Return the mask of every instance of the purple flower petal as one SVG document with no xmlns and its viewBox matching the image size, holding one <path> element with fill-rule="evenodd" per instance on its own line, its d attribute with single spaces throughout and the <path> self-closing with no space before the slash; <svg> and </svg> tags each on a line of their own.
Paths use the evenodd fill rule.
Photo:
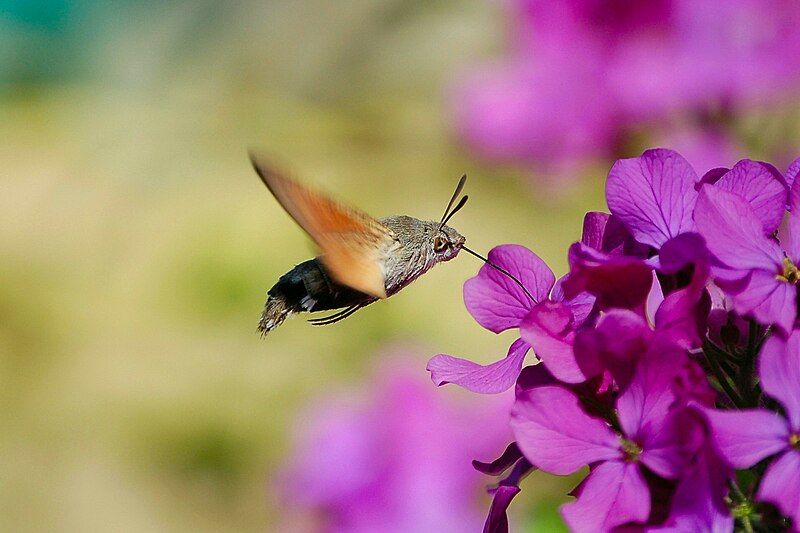
<svg viewBox="0 0 800 533">
<path fill-rule="evenodd" d="M 565 521 L 572 531 L 611 531 L 617 526 L 631 522 L 645 522 L 650 512 L 650 496 L 649 489 L 636 463 L 617 461 L 609 461 L 596 466 L 582 486 L 580 495 L 576 501 L 563 505 L 561 511 Z"/>
<path fill-rule="evenodd" d="M 764 234 L 770 235 L 779 227 L 786 206 L 788 189 L 783 177 L 777 169 L 766 163 L 745 159 L 740 161 L 716 183 L 716 187 L 740 195 L 751 207 L 753 211 L 762 224 Z"/>
<path fill-rule="evenodd" d="M 661 249 L 658 257 L 659 261 L 658 268 L 660 272 L 671 275 L 677 273 L 689 265 L 699 265 L 706 267 L 709 261 L 709 253 L 704 240 L 700 234 L 692 232 L 693 233 L 685 233 L 671 239 L 664 244 Z"/>
<path fill-rule="evenodd" d="M 560 386 L 543 386 L 522 392 L 517 398 L 511 411 L 511 426 L 518 445 L 527 459 L 541 469 L 550 473 L 561 475 L 573 472 L 585 465 L 598 461 L 620 458 L 621 454 L 617 437 L 604 421 L 589 416 L 582 409 L 578 398 L 574 393 Z"/>
<path fill-rule="evenodd" d="M 580 383 L 587 379 L 577 364 L 573 351 L 574 332 L 571 327 L 573 317 L 569 309 L 563 303 L 546 301 L 537 305 L 524 320 L 520 326 L 520 332 L 522 339 L 532 347 L 534 352 L 554 377 L 561 381 L 568 383 Z"/>
<path fill-rule="evenodd" d="M 696 463 L 686 470 L 686 474 L 679 483 L 673 498 L 670 515 L 663 527 L 647 528 L 648 533 L 689 533 L 697 531 L 705 531 L 719 533 L 732 531 L 734 520 L 724 500 L 727 490 L 727 482 L 732 473 L 720 460 L 712 450 L 705 449 L 699 453 Z"/>
<path fill-rule="evenodd" d="M 612 309 L 601 317 L 594 328 L 583 330 L 576 335 L 574 351 L 577 362 L 583 373 L 588 376 L 598 375 L 604 370 L 609 370 L 621 387 L 625 387 L 629 383 L 638 360 L 648 349 L 650 340 L 653 334 L 644 319 L 636 313 L 622 309 Z"/>
<path fill-rule="evenodd" d="M 648 431 L 656 431 L 664 422 L 667 414 L 675 399 L 675 394 L 672 385 L 684 367 L 681 363 L 687 358 L 685 351 L 670 342 L 654 339 L 647 354 L 640 359 L 633 379 L 617 400 L 617 408 L 620 424 L 627 437 L 636 439 Z"/>
<path fill-rule="evenodd" d="M 524 341 L 518 338 L 511 346 L 506 357 L 494 363 L 483 366 L 471 361 L 444 354 L 439 354 L 430 359 L 426 368 L 431 374 L 432 381 L 438 386 L 449 383 L 453 383 L 473 392 L 485 394 L 494 394 L 502 392 L 513 386 L 521 371 L 525 356 L 531 347 Z"/>
<path fill-rule="evenodd" d="M 700 191 L 694 216 L 698 230 L 705 239 L 708 248 L 712 254 L 728 268 L 743 271 L 754 269 L 766 269 L 778 273 L 782 266 L 782 252 L 777 244 L 764 236 L 762 224 L 749 205 L 740 196 L 705 184 Z"/>
<path fill-rule="evenodd" d="M 670 411 L 663 420 L 652 420 L 642 429 L 640 440 L 643 450 L 640 458 L 641 462 L 661 477 L 668 479 L 675 479 L 681 476 L 697 450 L 703 443 L 704 436 L 703 427 L 698 416 L 694 413 L 683 409 Z"/>
<path fill-rule="evenodd" d="M 781 403 L 787 414 L 793 431 L 800 431 L 800 332 L 794 331 L 786 342 L 773 334 L 765 343 L 759 357 L 759 374 L 763 391 L 768 395 Z"/>
<path fill-rule="evenodd" d="M 523 368 L 517 381 L 514 394 L 518 397 L 523 394 L 527 390 L 547 385 L 562 385 L 559 381 L 555 379 L 543 364 L 534 364 Z"/>
<path fill-rule="evenodd" d="M 719 181 L 730 169 L 723 167 L 718 167 L 710 170 L 705 173 L 702 177 L 699 182 L 696 183 L 695 188 L 698 192 L 703 184 L 707 183 L 712 185 Z"/>
<path fill-rule="evenodd" d="M 800 521 L 800 473 L 800 451 L 792 450 L 779 457 L 768 468 L 760 485 L 756 496 L 758 500 L 772 503 L 785 515 L 791 518 L 796 528 Z"/>
<path fill-rule="evenodd" d="M 516 327 L 535 304 L 516 283 L 505 275 L 488 265 L 483 265 L 477 276 L 467 280 L 464 286 L 464 300 L 468 310 L 479 324 L 495 333 Z M 516 276 L 538 302 L 546 299 L 555 281 L 554 275 L 547 265 L 536 254 L 521 245 L 503 245 L 493 248 L 488 255 L 488 259 L 493 263 L 505 269 Z"/>
<path fill-rule="evenodd" d="M 755 270 L 751 274 L 744 289 L 739 292 L 730 295 L 735 310 L 741 315 L 750 316 L 762 324 L 775 324 L 779 326 L 786 332 L 791 332 L 796 316 L 796 300 L 797 290 L 796 285 L 777 279 L 775 274 L 762 270 Z"/>
<path fill-rule="evenodd" d="M 797 158 L 790 164 L 785 175 L 786 182 L 790 188 L 794 185 L 797 176 L 800 171 L 800 158 Z"/>
<path fill-rule="evenodd" d="M 472 461 L 473 468 L 486 475 L 497 476 L 501 474 L 510 467 L 523 456 L 515 442 L 511 442 L 504 451 L 502 455 L 493 461 L 488 463 L 475 460 Z"/>
<path fill-rule="evenodd" d="M 619 218 L 606 213 L 598 212 L 587 212 L 584 218 L 581 241 L 580 242 L 596 250 L 604 253 L 615 254 L 622 253 L 623 249 L 636 248 L 633 238 Z"/>
<path fill-rule="evenodd" d="M 645 262 L 637 258 L 607 255 L 579 243 L 574 243 L 569 250 L 570 276 L 562 284 L 566 297 L 571 298 L 582 292 L 587 292 L 596 296 L 598 306 L 602 309 L 615 308 L 642 309 L 652 286 L 652 270 Z"/>
<path fill-rule="evenodd" d="M 569 277 L 569 273 L 557 280 L 551 292 L 550 299 L 557 302 L 562 302 L 571 310 L 573 317 L 573 328 L 577 328 L 583 324 L 593 311 L 596 298 L 588 292 L 581 292 L 568 299 L 564 296 L 563 284 Z"/>
<path fill-rule="evenodd" d="M 688 287 L 672 293 L 667 296 L 655 315 L 656 328 L 659 335 L 663 335 L 685 349 L 699 348 L 706 330 L 708 313 L 710 309 L 710 300 L 707 296 L 703 286 L 698 288 Z"/>
<path fill-rule="evenodd" d="M 520 492 L 520 488 L 516 486 L 502 485 L 495 490 L 489 512 L 483 530 L 484 533 L 507 533 L 509 529 L 507 510 L 514 497 Z"/>
<path fill-rule="evenodd" d="M 603 251 L 603 246 L 606 229 L 611 218 L 611 214 L 600 212 L 590 212 L 585 213 L 582 229 L 581 242 L 599 251 Z M 622 231 L 618 233 L 622 236 Z"/>
<path fill-rule="evenodd" d="M 609 173 L 606 185 L 607 202 L 611 212 L 623 222 L 637 241 L 658 248 L 670 238 L 692 229 L 692 214 L 696 197 L 694 186 L 699 177 L 691 166 L 679 153 L 665 149 L 654 149 L 644 152 L 640 157 L 618 160 Z"/>
<path fill-rule="evenodd" d="M 662 272 L 673 274 L 678 272 L 689 264 L 693 265 L 692 276 L 689 285 L 668 295 L 659 307 L 654 318 L 658 334 L 670 338 L 677 344 L 686 349 L 691 349 L 699 347 L 706 330 L 708 313 L 710 309 L 710 300 L 705 289 L 709 271 L 709 261 L 708 252 L 701 236 L 694 233 L 687 233 L 670 240 L 662 248 L 660 256 Z"/>
<path fill-rule="evenodd" d="M 701 410 L 711 427 L 711 435 L 718 451 L 728 464 L 738 469 L 747 468 L 767 457 L 786 449 L 789 445 L 789 429 L 784 419 L 777 414 L 763 409 L 744 410 L 731 412 L 702 408 Z"/>
<path fill-rule="evenodd" d="M 779 233 L 782 245 L 787 254 L 795 264 L 800 263 L 800 180 L 795 180 L 789 195 L 789 204 L 791 211 L 786 221 L 786 231 L 781 234 Z M 800 162 L 799 158 L 795 163 Z"/>
</svg>

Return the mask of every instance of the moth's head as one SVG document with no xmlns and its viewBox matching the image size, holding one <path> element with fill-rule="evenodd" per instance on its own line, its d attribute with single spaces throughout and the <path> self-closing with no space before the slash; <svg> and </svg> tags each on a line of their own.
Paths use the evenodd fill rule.
<svg viewBox="0 0 800 533">
<path fill-rule="evenodd" d="M 466 240 L 459 232 L 449 226 L 436 223 L 435 230 L 432 234 L 431 245 L 434 254 L 438 262 L 447 261 L 456 257 L 460 251 Z"/>
<path fill-rule="evenodd" d="M 466 179 L 466 175 L 463 175 L 459 181 L 454 192 L 440 221 L 433 226 L 431 245 L 434 256 L 438 262 L 450 260 L 457 256 L 465 242 L 465 238 L 453 228 L 446 224 L 467 202 L 468 196 L 463 196 L 457 204 L 453 207 L 454 202 L 463 189 Z"/>
</svg>

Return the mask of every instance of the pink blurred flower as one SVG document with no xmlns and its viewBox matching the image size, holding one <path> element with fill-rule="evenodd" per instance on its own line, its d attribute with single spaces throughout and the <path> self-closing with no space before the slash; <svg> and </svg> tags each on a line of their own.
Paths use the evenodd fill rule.
<svg viewBox="0 0 800 533">
<path fill-rule="evenodd" d="M 502 62 L 477 69 L 455 86 L 455 109 L 457 128 L 469 146 L 485 157 L 523 162 L 564 178 L 591 159 L 615 157 L 633 132 L 649 129 L 662 141 L 670 137 L 701 140 L 691 158 L 701 173 L 709 169 L 704 166 L 710 160 L 717 166 L 728 166 L 732 161 L 724 159 L 736 143 L 725 139 L 724 120 L 742 109 L 775 102 L 799 90 L 800 81 L 800 3 L 789 0 L 655 0 L 647 3 L 630 0 L 509 0 L 513 27 L 509 55 Z"/>
<path fill-rule="evenodd" d="M 287 525 L 283 530 L 368 532 L 451 531 L 480 531 L 485 518 L 481 497 L 485 498 L 486 478 L 470 466 L 473 458 L 497 455 L 512 437 L 508 425 L 511 396 L 505 395 L 488 401 L 457 394 L 445 397 L 433 387 L 418 363 L 406 354 L 395 352 L 379 357 L 380 366 L 366 390 L 319 397 L 299 420 L 293 456 L 279 481 Z M 302 525 L 301 516 L 316 515 L 316 521 Z"/>
</svg>

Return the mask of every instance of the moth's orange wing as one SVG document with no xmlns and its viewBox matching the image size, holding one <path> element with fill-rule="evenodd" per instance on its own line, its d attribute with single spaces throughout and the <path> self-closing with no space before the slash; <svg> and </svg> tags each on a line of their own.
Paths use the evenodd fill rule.
<svg viewBox="0 0 800 533">
<path fill-rule="evenodd" d="M 289 215 L 305 230 L 320 249 L 322 262 L 336 282 L 377 298 L 386 298 L 384 273 L 381 267 L 380 254 L 382 249 L 390 244 L 393 239 L 391 231 L 375 219 L 360 211 L 344 206 L 328 197 L 297 182 L 268 164 L 261 158 L 251 152 L 249 156 L 256 171 L 262 180 Z"/>
</svg>

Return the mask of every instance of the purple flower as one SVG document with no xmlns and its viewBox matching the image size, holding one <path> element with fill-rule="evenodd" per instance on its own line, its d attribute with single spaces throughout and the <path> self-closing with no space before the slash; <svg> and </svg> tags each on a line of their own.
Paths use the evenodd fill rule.
<svg viewBox="0 0 800 533">
<path fill-rule="evenodd" d="M 694 229 L 692 215 L 697 196 L 695 186 L 699 178 L 687 161 L 673 150 L 655 149 L 644 152 L 641 156 L 617 161 L 609 172 L 606 188 L 606 197 L 614 223 L 607 226 L 610 233 L 619 235 L 624 227 L 624 237 L 616 237 L 610 240 L 628 242 L 610 249 L 606 246 L 598 248 L 598 222 L 587 219 L 593 228 L 587 233 L 590 238 L 575 244 L 569 250 L 571 272 L 565 287 L 566 294 L 570 295 L 577 291 L 586 291 L 597 296 L 599 309 L 620 308 L 631 309 L 643 314 L 647 298 L 653 284 L 652 267 L 664 270 L 657 258 L 646 261 L 648 255 L 668 245 L 671 255 L 680 258 L 688 253 L 697 255 L 701 246 L 681 237 Z M 681 267 L 690 262 L 700 260 L 699 256 L 682 262 Z M 684 246 L 691 252 L 681 252 Z M 637 246 L 631 245 L 629 240 L 634 240 Z"/>
<path fill-rule="evenodd" d="M 554 334 L 568 334 L 567 330 L 577 326 L 588 316 L 594 300 L 582 293 L 567 301 L 563 301 L 563 294 L 551 270 L 536 254 L 519 245 L 502 245 L 491 250 L 488 257 L 491 262 L 507 270 L 520 280 L 529 294 L 512 280 L 489 265 L 484 265 L 477 276 L 467 281 L 464 286 L 464 300 L 467 308 L 477 322 L 494 333 L 520 327 L 523 323 L 538 326 Z M 496 362 L 485 366 L 463 359 L 444 354 L 435 355 L 426 365 L 436 386 L 451 382 L 474 392 L 489 394 L 501 392 L 513 386 L 521 370 L 525 356 L 530 349 L 530 343 L 523 338 L 515 341 L 511 346 L 506 357 Z"/>
<path fill-rule="evenodd" d="M 532 464 L 545 471 L 556 474 L 569 474 L 586 465 L 592 465 L 591 473 L 581 486 L 577 500 L 562 507 L 562 513 L 569 526 L 576 530 L 608 530 L 627 522 L 645 522 L 650 514 L 650 492 L 641 469 L 642 464 L 658 475 L 668 479 L 678 478 L 700 444 L 702 435 L 700 427 L 684 409 L 673 409 L 676 398 L 673 385 L 682 367 L 678 362 L 686 353 L 670 344 L 662 344 L 653 348 L 639 362 L 635 376 L 616 401 L 619 423 L 619 430 L 612 429 L 607 422 L 587 413 L 576 393 L 562 385 L 546 384 L 519 392 L 512 411 L 511 425 L 520 450 Z"/>
<path fill-rule="evenodd" d="M 286 531 L 298 526 L 301 517 L 317 516 L 322 520 L 315 531 L 381 531 L 390 532 L 421 531 L 476 531 L 483 521 L 483 514 L 474 504 L 484 489 L 485 479 L 469 465 L 472 458 L 494 454 L 511 438 L 508 428 L 509 397 L 478 400 L 470 397 L 444 398 L 419 373 L 417 363 L 403 354 L 381 354 L 381 367 L 370 389 L 358 396 L 352 393 L 320 398 L 299 421 L 293 458 L 281 477 L 282 508 L 286 509 Z"/>
<path fill-rule="evenodd" d="M 759 358 L 759 374 L 763 391 L 782 405 L 786 417 L 765 409 L 752 409 L 737 411 L 719 411 L 707 409 L 703 411 L 711 426 L 713 439 L 722 457 L 732 466 L 739 469 L 748 468 L 768 457 L 774 456 L 761 482 L 756 496 L 758 500 L 772 503 L 784 514 L 792 518 L 795 525 L 800 523 L 800 421 L 800 332 L 793 332 L 786 341 L 774 335 L 766 341 Z"/>
<path fill-rule="evenodd" d="M 777 227 L 786 202 L 785 195 L 770 193 L 768 183 L 781 183 L 768 168 L 762 166 L 762 172 L 744 181 L 739 194 L 724 189 L 722 180 L 715 186 L 704 185 L 701 189 L 694 216 L 698 231 L 705 237 L 708 247 L 718 263 L 713 273 L 717 283 L 730 297 L 735 310 L 741 315 L 751 317 L 764 324 L 776 324 L 786 332 L 791 331 L 797 314 L 796 305 L 798 273 L 795 265 L 800 257 L 800 246 L 795 242 L 800 235 L 796 211 L 790 215 L 788 234 L 783 243 L 783 249 L 770 235 Z M 792 203 L 800 205 L 796 183 L 791 192 Z"/>
<path fill-rule="evenodd" d="M 500 62 L 476 70 L 455 84 L 455 114 L 459 133 L 474 150 L 489 158 L 520 161 L 566 179 L 575 174 L 575 168 L 598 158 L 608 157 L 636 133 L 645 132 L 656 139 L 675 136 L 675 123 L 692 125 L 680 127 L 680 136 L 711 137 L 695 152 L 694 163 L 712 160 L 715 165 L 728 163 L 717 158 L 730 151 L 725 117 L 738 114 L 740 109 L 776 101 L 800 87 L 800 38 L 795 30 L 800 23 L 800 6 L 790 0 L 728 0 L 724 2 L 699 2 L 692 0 L 660 0 L 643 4 L 625 1 L 571 0 L 563 2 L 516 0 L 510 3 L 510 55 Z"/>
</svg>

